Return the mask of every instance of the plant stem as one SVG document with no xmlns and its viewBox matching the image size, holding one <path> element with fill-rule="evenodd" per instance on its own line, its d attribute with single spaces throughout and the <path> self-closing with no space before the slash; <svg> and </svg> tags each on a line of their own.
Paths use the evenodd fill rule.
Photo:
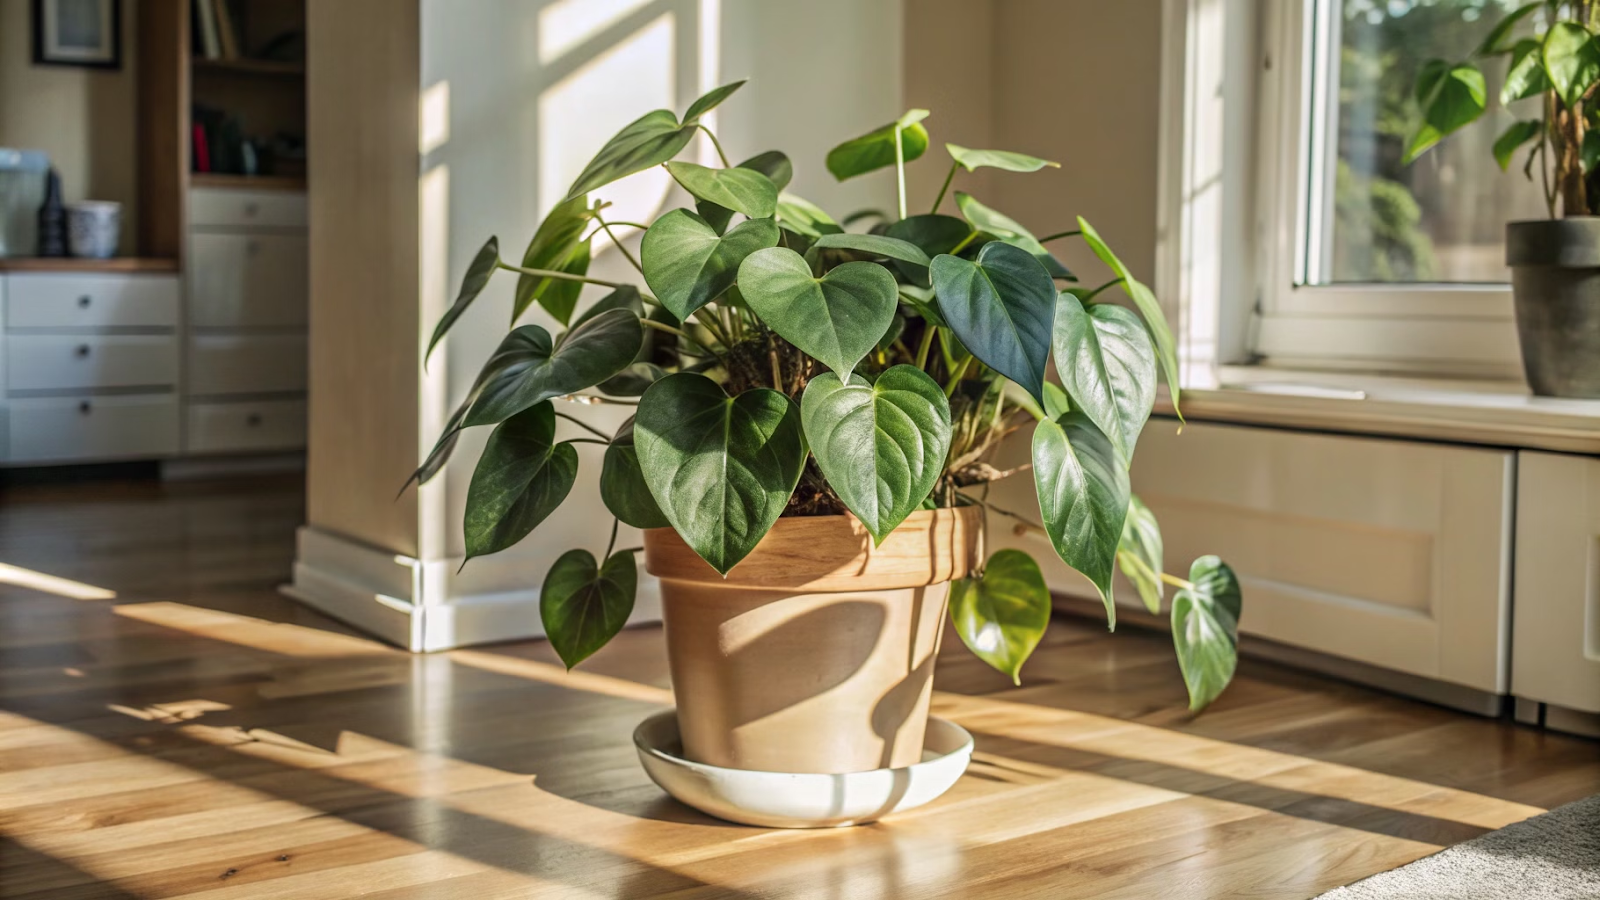
<svg viewBox="0 0 1600 900">
<path fill-rule="evenodd" d="M 1032 530 L 1048 535 L 1047 531 L 1044 526 L 1024 516 L 1000 507 L 986 500 L 968 497 L 971 499 L 976 499 L 983 507 L 1012 519 Z"/>
<path fill-rule="evenodd" d="M 925 328 L 915 358 L 915 364 L 918 369 L 925 369 L 926 362 L 931 348 L 933 339 L 936 333 L 936 328 L 929 323 L 925 323 Z"/>
<path fill-rule="evenodd" d="M 953 256 L 959 254 L 959 252 L 967 247 L 981 232 L 975 229 L 965 238 L 949 251 L 949 254 Z"/>
<path fill-rule="evenodd" d="M 629 227 L 641 230 L 648 230 L 649 226 L 631 221 L 625 221 L 617 220 L 608 223 L 613 226 L 624 227 Z"/>
<path fill-rule="evenodd" d="M 559 396 L 553 399 L 585 405 L 602 405 L 609 404 L 637 406 L 639 401 L 612 398 L 596 395 L 573 393 Z"/>
<path fill-rule="evenodd" d="M 952 396 L 955 389 L 964 376 L 974 357 L 969 355 L 957 364 L 944 390 L 945 396 L 948 398 Z"/>
<path fill-rule="evenodd" d="M 620 549 L 616 553 L 638 553 L 643 552 L 644 548 L 640 546 Z"/>
<path fill-rule="evenodd" d="M 1195 586 L 1192 582 L 1163 572 L 1159 574 L 1160 580 L 1169 585 L 1183 589 L 1194 590 Z"/>
<path fill-rule="evenodd" d="M 613 243 L 631 265 L 643 276 L 643 269 L 639 262 L 611 230 L 610 226 L 596 213 L 595 218 Z"/>
<path fill-rule="evenodd" d="M 573 416 L 558 411 L 554 413 L 557 417 L 565 419 L 577 425 L 587 431 L 605 440 L 609 443 L 611 436 L 604 433 Z"/>
<path fill-rule="evenodd" d="M 716 137 L 704 124 L 697 126 L 707 135 L 721 160 L 725 168 L 733 168 Z"/>
<path fill-rule="evenodd" d="M 1124 279 L 1119 277 L 1096 288 L 1083 298 L 1083 303 L 1087 305 L 1091 301 L 1100 293 L 1112 287 L 1122 283 Z"/>
<path fill-rule="evenodd" d="M 613 524 L 605 553 L 601 560 L 602 565 L 612 556 L 612 552 L 614 548 L 619 528 L 620 520 L 614 517 Z"/>
<path fill-rule="evenodd" d="M 688 341 L 706 352 L 707 356 L 716 357 L 717 355 L 712 349 L 699 341 L 695 337 L 680 329 L 646 318 L 641 318 L 639 322 L 642 326 L 673 335 Z"/>
<path fill-rule="evenodd" d="M 615 282 L 581 276 L 559 271 L 519 267 L 507 264 L 502 261 L 497 261 L 498 268 L 536 277 L 561 279 L 599 285 L 615 289 L 623 286 L 622 284 Z"/>
<path fill-rule="evenodd" d="M 959 167 L 959 162 L 953 162 L 950 169 L 938 193 L 929 214 L 937 213 Z"/>
<path fill-rule="evenodd" d="M 1074 229 L 1049 235 L 1039 239 L 1040 243 L 1046 243 L 1055 240 L 1081 235 L 1081 230 Z"/>
<path fill-rule="evenodd" d="M 605 441 L 587 438 L 572 438 L 563 443 L 578 443 L 595 444 L 603 446 L 610 446 L 610 440 Z"/>
<path fill-rule="evenodd" d="M 898 208 L 900 220 L 904 220 L 907 216 L 907 207 L 905 177 L 905 165 L 903 147 L 903 129 L 897 124 L 895 130 L 895 145 L 898 191 Z"/>
</svg>

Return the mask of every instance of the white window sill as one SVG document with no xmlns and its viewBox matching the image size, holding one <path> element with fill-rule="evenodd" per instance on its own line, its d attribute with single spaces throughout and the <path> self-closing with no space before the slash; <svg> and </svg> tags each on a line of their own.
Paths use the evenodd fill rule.
<svg viewBox="0 0 1600 900">
<path fill-rule="evenodd" d="M 1575 400 L 1533 397 L 1521 381 L 1446 380 L 1350 373 L 1330 373 L 1255 366 L 1222 366 L 1214 386 L 1185 388 L 1182 408 L 1187 419 L 1379 435 L 1600 455 L 1600 400 Z M 1156 411 L 1171 414 L 1171 404 L 1163 396 Z"/>
</svg>

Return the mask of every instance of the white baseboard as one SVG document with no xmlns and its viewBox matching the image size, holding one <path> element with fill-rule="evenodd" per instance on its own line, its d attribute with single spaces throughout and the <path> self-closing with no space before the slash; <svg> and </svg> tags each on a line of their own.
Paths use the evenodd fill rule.
<svg viewBox="0 0 1600 900">
<path fill-rule="evenodd" d="M 454 589 L 461 559 L 423 561 L 375 548 L 311 526 L 298 529 L 294 582 L 281 588 L 284 594 L 378 638 L 414 652 L 428 652 L 543 636 L 537 588 L 497 593 L 457 594 Z M 656 580 L 641 573 L 638 594 L 629 625 L 660 621 L 660 592 Z M 475 560 L 474 566 L 494 565 L 493 558 Z"/>
</svg>

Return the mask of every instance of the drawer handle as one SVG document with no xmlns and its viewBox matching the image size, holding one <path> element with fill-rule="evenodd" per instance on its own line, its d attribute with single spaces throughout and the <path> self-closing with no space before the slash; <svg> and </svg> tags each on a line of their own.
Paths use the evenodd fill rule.
<svg viewBox="0 0 1600 900">
<path fill-rule="evenodd" d="M 80 413 L 86 415 L 92 413 L 92 406 L 89 400 L 80 401 L 78 408 Z"/>
<path fill-rule="evenodd" d="M 261 415 L 257 413 L 252 413 L 247 416 L 246 422 L 247 426 L 253 427 L 260 426 L 263 420 Z"/>
<path fill-rule="evenodd" d="M 91 349 L 89 345 L 85 344 L 80 344 L 75 349 L 74 353 L 79 358 L 86 358 L 90 355 Z"/>
<path fill-rule="evenodd" d="M 89 295 L 83 295 L 78 298 L 78 307 L 85 309 L 89 308 L 92 302 L 92 297 Z"/>
</svg>

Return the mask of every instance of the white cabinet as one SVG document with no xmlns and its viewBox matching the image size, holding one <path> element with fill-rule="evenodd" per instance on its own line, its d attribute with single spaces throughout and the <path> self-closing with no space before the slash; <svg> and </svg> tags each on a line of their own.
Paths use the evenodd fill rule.
<svg viewBox="0 0 1600 900">
<path fill-rule="evenodd" d="M 177 278 L 121 275 L 47 273 L 7 275 L 5 322 L 9 330 L 146 328 L 173 329 L 178 325 L 179 287 Z"/>
<path fill-rule="evenodd" d="M 306 403 L 302 400 L 267 400 L 189 404 L 187 428 L 191 453 L 228 453 L 246 451 L 288 450 L 304 446 L 306 439 Z"/>
<path fill-rule="evenodd" d="M 8 402 L 9 434 L 7 461 L 14 464 L 38 464 L 169 457 L 178 452 L 178 404 L 174 394 L 13 398 Z"/>
<path fill-rule="evenodd" d="M 196 233 L 191 240 L 189 325 L 194 328 L 305 327 L 307 320 L 307 242 L 304 235 Z"/>
<path fill-rule="evenodd" d="M 1600 459 L 1527 451 L 1520 453 L 1517 501 L 1517 532 L 1511 690 L 1518 697 L 1589 713 L 1600 713 Z"/>
<path fill-rule="evenodd" d="M 175 338 L 171 335 L 34 334 L 20 335 L 13 333 L 5 336 L 4 350 L 8 391 L 13 395 L 25 392 L 119 388 L 162 388 L 170 390 L 177 383 L 178 371 Z"/>
</svg>

